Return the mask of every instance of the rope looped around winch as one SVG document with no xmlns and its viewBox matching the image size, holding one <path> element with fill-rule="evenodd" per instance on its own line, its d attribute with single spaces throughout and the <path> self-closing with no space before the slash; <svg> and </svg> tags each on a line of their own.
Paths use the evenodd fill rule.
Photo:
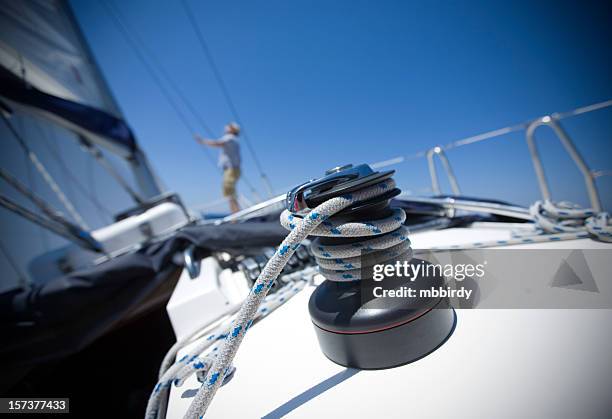
<svg viewBox="0 0 612 419">
<path fill-rule="evenodd" d="M 358 257 L 362 251 L 377 253 L 376 257 L 387 257 L 398 252 L 406 254 L 409 250 L 409 243 L 403 223 L 405 213 L 394 211 L 392 217 L 372 222 L 356 223 L 352 222 L 344 223 L 342 217 L 330 218 L 353 204 L 379 197 L 395 186 L 395 181 L 388 179 L 358 191 L 331 198 L 316 207 L 302 217 L 293 216 L 287 212 L 282 213 L 281 222 L 291 230 L 268 262 L 255 282 L 248 296 L 242 305 L 207 375 L 206 380 L 196 395 L 184 417 L 190 419 L 203 417 L 226 374 L 230 371 L 231 364 L 246 332 L 252 324 L 255 315 L 261 303 L 288 260 L 306 237 L 311 234 L 344 237 L 358 237 L 371 236 L 366 239 L 346 245 L 325 246 L 313 245 L 317 260 L 323 265 L 330 262 L 334 263 L 341 269 L 320 268 L 323 275 L 332 280 L 359 280 L 355 276 L 359 270 L 352 267 L 353 260 L 336 263 L 335 259 Z"/>
</svg>

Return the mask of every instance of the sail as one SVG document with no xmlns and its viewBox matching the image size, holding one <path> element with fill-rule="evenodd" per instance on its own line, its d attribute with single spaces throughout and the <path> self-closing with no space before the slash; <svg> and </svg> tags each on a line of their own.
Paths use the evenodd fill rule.
<svg viewBox="0 0 612 419">
<path fill-rule="evenodd" d="M 87 47 L 69 9 L 63 0 L 40 0 L 22 1 L 0 0 L 0 65 L 38 89 L 48 94 L 103 110 L 116 115 L 120 114 L 118 107 L 106 88 L 104 81 L 90 55 Z"/>
<path fill-rule="evenodd" d="M 46 282 L 78 268 L 70 263 L 66 252 L 74 252 L 75 244 L 57 232 L 31 221 L 38 216 L 45 217 L 45 213 L 27 197 L 28 193 L 38 197 L 70 223 L 79 227 L 86 233 L 114 223 L 118 214 L 135 205 L 135 197 L 152 198 L 161 192 L 157 182 L 120 111 L 94 60 L 66 1 L 60 0 L 40 0 L 22 1 L 0 0 L 0 103 L 3 113 L 0 122 L 0 166 L 7 175 L 0 180 L 0 197 L 14 209 L 19 207 L 21 215 L 4 205 L 0 209 L 0 269 L 3 273 L 0 283 L 0 293 L 34 283 Z M 25 194 L 6 181 L 6 176 L 16 179 L 27 190 Z M 87 255 L 82 259 L 94 261 L 96 253 L 77 249 Z M 30 220 L 22 217 L 30 213 Z"/>
</svg>

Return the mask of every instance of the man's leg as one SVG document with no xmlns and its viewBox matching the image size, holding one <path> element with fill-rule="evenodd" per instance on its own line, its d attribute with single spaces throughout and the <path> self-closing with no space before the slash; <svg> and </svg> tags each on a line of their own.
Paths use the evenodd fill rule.
<svg viewBox="0 0 612 419">
<path fill-rule="evenodd" d="M 231 168 L 224 171 L 223 182 L 223 192 L 224 196 L 228 198 L 231 213 L 234 213 L 240 210 L 236 195 L 236 184 L 240 175 L 240 169 Z"/>
<path fill-rule="evenodd" d="M 235 195 L 231 197 L 230 196 L 229 201 L 230 209 L 232 213 L 235 213 L 239 211 L 240 209 L 240 208 Z"/>
</svg>

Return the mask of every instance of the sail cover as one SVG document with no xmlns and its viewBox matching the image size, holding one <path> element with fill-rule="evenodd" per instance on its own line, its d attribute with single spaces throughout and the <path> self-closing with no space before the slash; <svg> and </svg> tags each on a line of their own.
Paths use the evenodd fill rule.
<svg viewBox="0 0 612 419">
<path fill-rule="evenodd" d="M 130 154 L 136 150 L 136 142 L 129 127 L 123 120 L 108 113 L 86 105 L 46 93 L 28 84 L 23 80 L 4 68 L 0 67 L 0 96 L 21 104 L 29 106 L 46 112 L 59 119 L 76 127 L 101 136 L 113 141 L 115 146 L 120 146 Z"/>
<path fill-rule="evenodd" d="M 93 268 L 75 272 L 41 284 L 36 284 L 30 289 L 15 290 L 0 294 L 0 328 L 3 332 L 3 343 L 0 347 L 0 366 L 3 370 L 16 369 L 63 357 L 77 352 L 105 333 L 157 294 L 161 288 L 174 285 L 168 281 L 181 267 L 176 264 L 176 254 L 192 244 L 196 246 L 198 257 L 205 257 L 214 252 L 247 253 L 268 246 L 277 246 L 287 234 L 278 221 L 278 213 L 241 223 L 216 225 L 199 225 L 187 227 L 165 242 L 152 245 L 139 251 L 112 259 Z"/>
</svg>

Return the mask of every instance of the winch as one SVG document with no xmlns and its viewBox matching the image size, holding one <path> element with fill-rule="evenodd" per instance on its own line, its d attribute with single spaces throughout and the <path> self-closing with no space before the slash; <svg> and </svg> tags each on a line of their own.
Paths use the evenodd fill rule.
<svg viewBox="0 0 612 419">
<path fill-rule="evenodd" d="M 393 171 L 377 172 L 367 165 L 350 165 L 338 167 L 328 171 L 323 178 L 305 183 L 295 188 L 286 195 L 286 207 L 280 217 L 281 224 L 290 231 L 260 272 L 236 315 L 221 347 L 187 413 L 186 417 L 202 417 L 231 368 L 231 364 L 246 332 L 252 326 L 261 305 L 283 269 L 308 236 L 316 236 L 310 247 L 321 273 L 326 279 L 311 295 L 309 309 L 322 351 L 330 360 L 344 366 L 363 369 L 378 369 L 395 367 L 419 359 L 439 347 L 452 334 L 456 319 L 454 311 L 443 297 L 424 296 L 419 291 L 429 287 L 440 288 L 445 284 L 442 274 L 425 278 L 385 277 L 384 286 L 388 289 L 415 288 L 418 298 L 377 298 L 373 290 L 383 285 L 373 279 L 372 266 L 407 260 L 424 266 L 428 263 L 412 257 L 404 209 L 390 207 L 390 200 L 399 193 L 392 178 Z"/>
<path fill-rule="evenodd" d="M 321 273 L 326 279 L 313 293 L 309 302 L 309 311 L 323 353 L 335 363 L 352 368 L 369 369 L 389 368 L 412 362 L 430 353 L 446 341 L 455 327 L 456 315 L 446 298 L 421 296 L 420 290 L 444 287 L 443 276 L 420 276 L 416 278 L 388 277 L 382 282 L 372 280 L 372 266 L 382 264 L 394 264 L 398 261 L 423 264 L 429 263 L 413 257 L 407 229 L 404 225 L 406 214 L 402 209 L 390 207 L 391 199 L 400 193 L 392 178 L 394 171 L 377 172 L 366 164 L 341 166 L 330 170 L 321 178 L 301 184 L 287 194 L 285 211 L 281 217 L 281 223 L 290 230 L 302 219 L 321 216 L 313 208 L 339 197 L 352 202 L 325 220 L 310 234 L 318 237 L 312 241 L 311 248 Z M 416 297 L 398 298 L 377 297 L 373 289 L 380 290 L 381 286 L 388 290 L 414 288 Z"/>
</svg>

